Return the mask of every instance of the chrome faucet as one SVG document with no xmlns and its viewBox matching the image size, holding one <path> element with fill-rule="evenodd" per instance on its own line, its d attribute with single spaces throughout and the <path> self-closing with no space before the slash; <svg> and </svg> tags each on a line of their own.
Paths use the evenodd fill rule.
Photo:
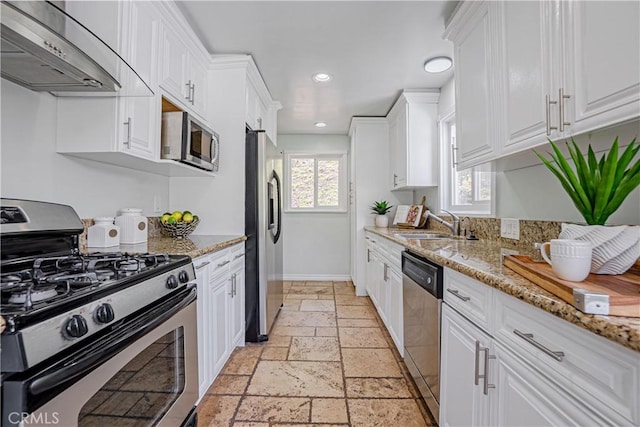
<svg viewBox="0 0 640 427">
<path fill-rule="evenodd" d="M 459 236 L 460 232 L 459 224 L 461 219 L 456 215 L 446 210 L 442 209 L 442 211 L 448 213 L 452 218 L 452 224 L 446 221 L 428 211 L 428 216 L 450 229 L 454 236 Z"/>
</svg>

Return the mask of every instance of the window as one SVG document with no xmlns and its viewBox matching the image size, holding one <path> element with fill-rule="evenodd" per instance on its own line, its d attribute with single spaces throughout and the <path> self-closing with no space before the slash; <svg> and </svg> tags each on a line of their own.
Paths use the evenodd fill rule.
<svg viewBox="0 0 640 427">
<path fill-rule="evenodd" d="M 443 174 L 442 179 L 441 206 L 445 209 L 455 213 L 462 214 L 491 215 L 493 211 L 492 195 L 494 191 L 494 176 L 489 163 L 458 171 L 453 165 L 454 161 L 452 157 L 456 149 L 456 131 L 455 116 L 453 112 L 440 119 L 440 130 Z"/>
<path fill-rule="evenodd" d="M 286 192 L 285 196 L 286 210 L 290 212 L 346 212 L 347 208 L 346 197 L 346 152 L 338 153 L 285 153 L 285 186 Z"/>
</svg>

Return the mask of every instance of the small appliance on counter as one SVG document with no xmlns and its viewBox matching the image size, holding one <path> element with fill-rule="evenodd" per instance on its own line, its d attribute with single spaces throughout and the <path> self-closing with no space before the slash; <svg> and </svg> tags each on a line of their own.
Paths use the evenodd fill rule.
<svg viewBox="0 0 640 427">
<path fill-rule="evenodd" d="M 142 215 L 142 209 L 132 208 L 123 208 L 119 210 L 121 215 L 115 218 L 115 225 L 120 228 L 121 234 L 120 243 L 127 245 L 146 243 L 148 238 L 148 221 L 146 217 Z"/>
<path fill-rule="evenodd" d="M 116 251 L 120 243 L 120 228 L 114 224 L 114 217 L 99 217 L 94 219 L 95 224 L 87 229 L 87 246 L 90 248 L 114 248 Z"/>
</svg>

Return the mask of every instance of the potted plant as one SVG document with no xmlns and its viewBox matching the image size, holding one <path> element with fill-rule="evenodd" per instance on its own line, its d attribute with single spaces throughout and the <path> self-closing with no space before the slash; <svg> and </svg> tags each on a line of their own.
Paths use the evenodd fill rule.
<svg viewBox="0 0 640 427">
<path fill-rule="evenodd" d="M 640 149 L 634 138 L 620 156 L 617 136 L 610 150 L 598 160 L 590 144 L 585 156 L 574 141 L 567 146 L 574 168 L 569 163 L 555 143 L 550 141 L 553 152 L 549 152 L 550 160 L 536 152 L 536 154 L 546 166 L 558 179 L 585 220 L 588 225 L 570 224 L 563 224 L 559 238 L 583 240 L 591 242 L 593 246 L 592 273 L 603 274 L 622 274 L 632 266 L 640 256 L 640 226 L 604 226 L 609 217 L 617 210 L 629 194 L 640 185 L 640 159 L 632 163 Z"/>
<path fill-rule="evenodd" d="M 376 214 L 375 223 L 376 227 L 384 228 L 388 227 L 388 219 L 385 214 L 390 211 L 393 206 L 388 204 L 387 201 L 379 201 L 381 202 L 376 201 L 371 208 L 372 212 Z"/>
</svg>

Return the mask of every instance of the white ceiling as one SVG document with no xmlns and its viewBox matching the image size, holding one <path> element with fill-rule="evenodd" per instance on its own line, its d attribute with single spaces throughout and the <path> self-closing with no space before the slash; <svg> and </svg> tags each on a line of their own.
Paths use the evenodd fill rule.
<svg viewBox="0 0 640 427">
<path fill-rule="evenodd" d="M 291 134 L 302 133 L 346 134 L 352 116 L 385 116 L 402 89 L 439 88 L 453 76 L 453 70 L 438 74 L 427 74 L 422 66 L 429 57 L 452 54 L 452 43 L 442 40 L 445 21 L 457 3 L 453 1 L 180 1 L 179 5 L 192 27 L 211 54 L 251 54 L 274 100 L 280 101 L 283 106 L 278 115 L 278 133 Z M 311 78 L 315 72 L 325 72 L 334 76 L 331 82 L 322 84 L 314 83 Z M 327 122 L 327 127 L 320 129 L 313 126 L 316 121 Z"/>
</svg>

